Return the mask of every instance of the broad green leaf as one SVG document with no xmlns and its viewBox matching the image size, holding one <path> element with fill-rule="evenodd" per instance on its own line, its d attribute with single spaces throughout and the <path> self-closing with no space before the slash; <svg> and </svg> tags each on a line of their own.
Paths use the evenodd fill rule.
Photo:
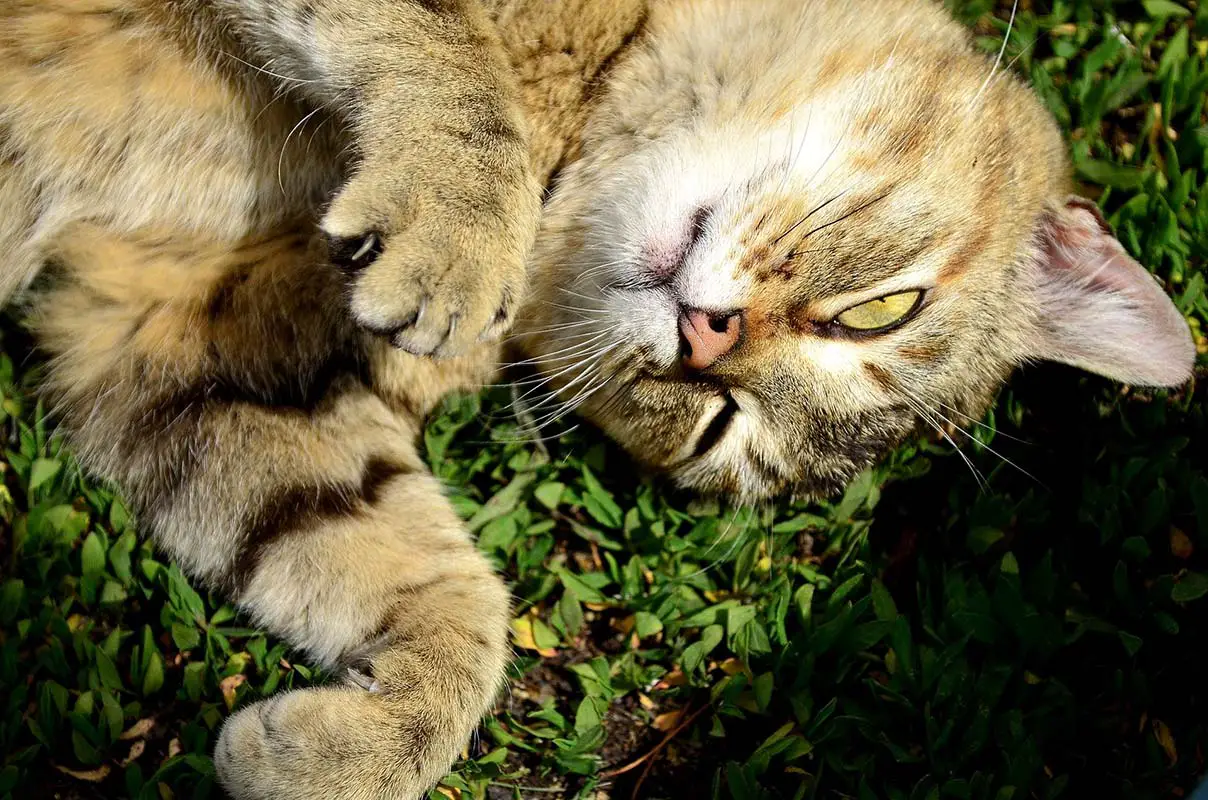
<svg viewBox="0 0 1208 800">
<path fill-rule="evenodd" d="M 82 575 L 88 577 L 95 577 L 103 571 L 106 559 L 104 547 L 98 534 L 94 532 L 86 537 L 81 548 L 81 567 Z"/>
<path fill-rule="evenodd" d="M 1184 603 L 1197 600 L 1208 593 L 1208 576 L 1202 573 L 1194 572 L 1188 572 L 1178 580 L 1171 592 L 1171 598 L 1176 602 Z"/>
<path fill-rule="evenodd" d="M 873 579 L 871 586 L 871 594 L 874 610 L 878 619 L 884 621 L 890 621 L 897 618 L 898 614 L 895 602 L 883 583 L 879 580 Z"/>
<path fill-rule="evenodd" d="M 34 460 L 30 468 L 29 487 L 31 492 L 42 486 L 54 478 L 62 468 L 62 462 L 56 459 L 39 458 Z"/>
</svg>

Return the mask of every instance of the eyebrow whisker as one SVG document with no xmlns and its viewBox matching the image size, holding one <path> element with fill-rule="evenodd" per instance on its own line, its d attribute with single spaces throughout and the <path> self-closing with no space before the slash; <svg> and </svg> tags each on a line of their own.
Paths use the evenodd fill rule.
<svg viewBox="0 0 1208 800">
<path fill-rule="evenodd" d="M 785 238 L 791 234 L 815 214 L 823 209 L 827 206 L 844 196 L 847 192 L 845 190 L 824 201 L 806 214 L 772 242 L 773 247 L 778 244 Z"/>
<path fill-rule="evenodd" d="M 889 196 L 890 192 L 887 191 L 882 194 L 875 197 L 861 204 L 855 208 L 839 217 L 814 228 L 807 233 L 802 238 L 803 241 L 819 231 L 843 221 L 879 202 Z"/>
</svg>

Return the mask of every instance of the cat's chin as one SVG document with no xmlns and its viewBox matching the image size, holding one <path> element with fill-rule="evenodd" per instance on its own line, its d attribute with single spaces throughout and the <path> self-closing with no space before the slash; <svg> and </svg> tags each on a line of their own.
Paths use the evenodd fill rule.
<svg viewBox="0 0 1208 800">
<path fill-rule="evenodd" d="M 741 504 L 756 503 L 786 497 L 821 497 L 836 494 L 880 452 L 857 463 L 833 453 L 802 455 L 811 450 L 802 440 L 790 443 L 767 417 L 765 405 L 747 389 L 714 382 L 686 380 L 646 372 L 618 382 L 618 389 L 599 405 L 580 410 L 584 416 L 651 471 L 665 476 L 678 487 L 695 494 L 722 497 Z"/>
<path fill-rule="evenodd" d="M 719 469 L 706 462 L 695 461 L 667 471 L 668 478 L 678 488 L 699 496 L 716 498 L 741 506 L 787 499 L 795 501 L 806 500 L 819 500 L 839 495 L 858 472 L 848 471 L 828 477 L 816 476 L 792 482 L 776 478 L 770 479 L 757 462 L 748 460 Z"/>
</svg>

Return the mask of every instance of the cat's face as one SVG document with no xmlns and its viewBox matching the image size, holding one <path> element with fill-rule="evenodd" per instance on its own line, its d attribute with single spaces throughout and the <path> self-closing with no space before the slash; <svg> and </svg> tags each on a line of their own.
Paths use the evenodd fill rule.
<svg viewBox="0 0 1208 800">
<path fill-rule="evenodd" d="M 672 4 L 651 20 L 647 43 L 617 71 L 585 134 L 580 159 L 565 170 L 549 203 L 535 258 L 535 292 L 518 326 L 517 341 L 548 382 L 530 389 L 557 388 L 562 405 L 540 405 L 535 415 L 575 407 L 641 459 L 687 487 L 751 499 L 784 493 L 831 493 L 921 425 L 970 424 L 1017 363 L 1049 357 L 1138 383 L 1171 384 L 1185 380 L 1194 354 L 1186 324 L 1147 274 L 1127 256 L 1089 208 L 1065 201 L 1066 167 L 1060 136 L 1035 97 L 967 47 L 964 32 L 929 4 L 867 3 L 848 4 L 710 2 Z"/>
</svg>

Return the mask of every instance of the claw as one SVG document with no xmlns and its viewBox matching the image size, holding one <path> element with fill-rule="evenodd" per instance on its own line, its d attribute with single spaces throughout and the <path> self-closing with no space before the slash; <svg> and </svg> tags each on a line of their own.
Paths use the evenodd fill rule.
<svg viewBox="0 0 1208 800">
<path fill-rule="evenodd" d="M 381 693 L 381 687 L 378 681 L 374 680 L 369 676 L 353 668 L 348 668 L 347 672 L 349 681 L 372 694 Z"/>
<path fill-rule="evenodd" d="M 345 238 L 331 237 L 328 241 L 328 254 L 330 262 L 345 271 L 358 271 L 370 265 L 382 251 L 382 241 L 380 235 L 375 232 L 370 232 L 358 240 L 354 237 Z"/>
<path fill-rule="evenodd" d="M 355 262 L 361 259 L 373 249 L 377 243 L 377 235 L 370 233 L 364 240 L 360 248 L 351 256 L 351 260 Z"/>
</svg>

